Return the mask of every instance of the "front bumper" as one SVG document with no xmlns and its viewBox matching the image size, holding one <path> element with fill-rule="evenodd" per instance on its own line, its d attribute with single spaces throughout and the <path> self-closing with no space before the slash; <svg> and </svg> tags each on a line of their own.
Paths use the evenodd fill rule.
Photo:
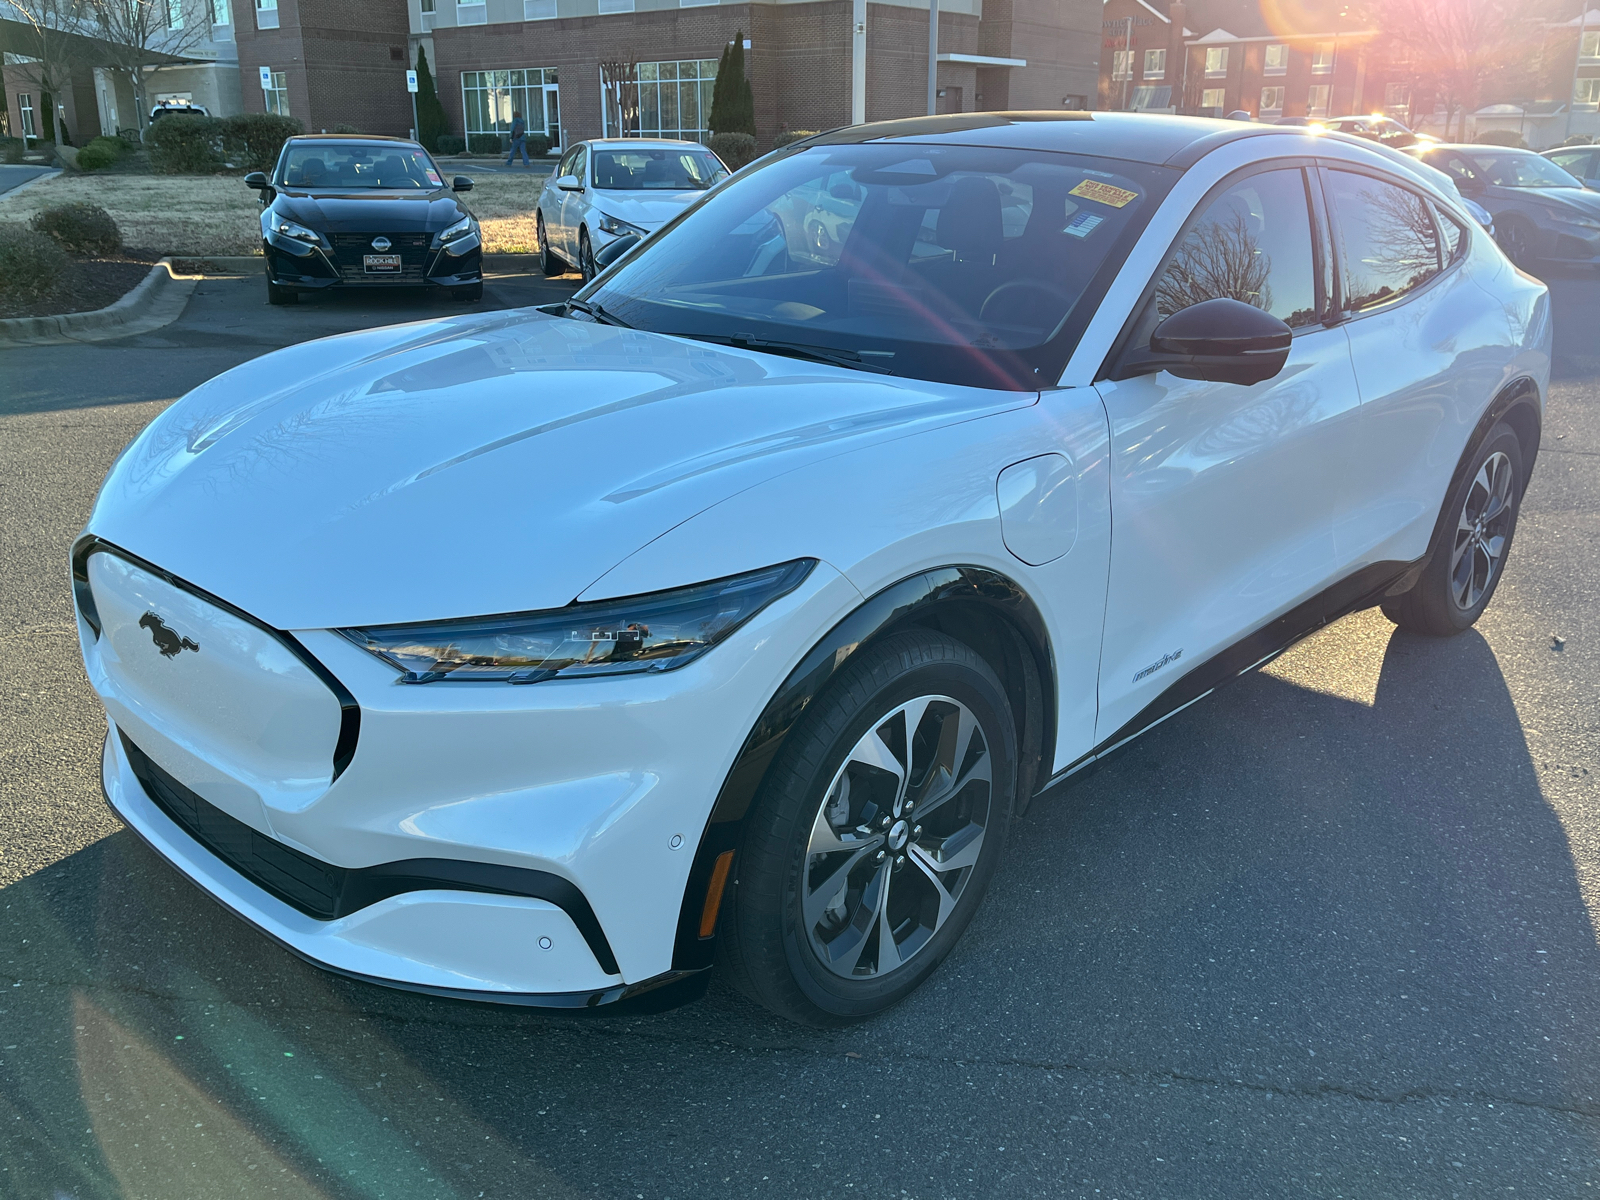
<svg viewBox="0 0 1600 1200">
<path fill-rule="evenodd" d="M 714 800 L 750 726 L 800 655 L 860 600 L 858 592 L 824 563 L 799 589 L 771 605 L 715 651 L 674 672 L 592 680 L 555 680 L 524 687 L 499 684 L 399 684 L 394 670 L 334 633 L 309 629 L 292 635 L 360 704 L 359 738 L 347 767 L 330 782 L 285 789 L 255 718 L 219 722 L 182 709 L 198 685 L 158 695 L 129 672 L 136 643 L 78 622 L 89 676 L 111 721 L 101 780 L 110 806 L 160 854 L 225 907 L 315 965 L 364 980 L 444 996 L 568 1009 L 669 1006 L 695 997 L 706 983 L 702 972 L 679 969 L 674 952 L 690 869 Z M 220 847 L 229 835 L 270 844 L 280 870 L 389 877 L 390 883 L 352 903 L 331 904 L 318 916 L 293 887 L 271 887 L 271 873 Z M 562 882 L 570 891 L 506 887 L 454 890 L 449 869 L 396 891 L 392 875 L 421 863 Z M 180 624 L 206 651 L 155 661 L 160 673 L 199 669 L 226 631 L 201 625 L 202 595 L 186 593 Z M 152 774 L 185 782 L 227 828 L 220 839 L 174 806 Z M 163 596 L 152 591 L 140 601 L 161 609 Z"/>
<path fill-rule="evenodd" d="M 477 234 L 439 248 L 431 248 L 422 234 L 423 244 L 414 246 L 401 241 L 402 270 L 396 274 L 368 274 L 361 265 L 364 250 L 356 242 L 368 242 L 367 234 L 356 237 L 338 236 L 350 245 L 315 246 L 274 233 L 263 236 L 263 250 L 268 276 L 275 285 L 289 289 L 313 291 L 339 286 L 394 288 L 427 286 L 460 287 L 482 282 L 482 246 Z"/>
</svg>

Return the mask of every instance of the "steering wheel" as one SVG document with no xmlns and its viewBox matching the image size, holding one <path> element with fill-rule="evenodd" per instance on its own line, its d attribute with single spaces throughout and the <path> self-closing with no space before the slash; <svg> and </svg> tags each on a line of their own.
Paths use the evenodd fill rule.
<svg viewBox="0 0 1600 1200">
<path fill-rule="evenodd" d="M 978 318 L 981 321 L 989 318 L 991 308 L 998 299 L 1011 292 L 1020 291 L 1031 291 L 1039 293 L 1041 297 L 1059 301 L 1064 307 L 1071 304 L 1073 297 L 1055 285 L 1037 279 L 1013 279 L 1000 284 L 989 293 L 980 306 Z"/>
</svg>

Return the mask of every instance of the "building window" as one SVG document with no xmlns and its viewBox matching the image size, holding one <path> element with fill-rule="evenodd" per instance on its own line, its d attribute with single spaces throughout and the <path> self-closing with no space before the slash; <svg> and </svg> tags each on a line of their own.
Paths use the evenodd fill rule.
<svg viewBox="0 0 1600 1200">
<path fill-rule="evenodd" d="M 1112 58 L 1112 81 L 1131 79 L 1131 52 L 1126 50 L 1113 51 Z"/>
<path fill-rule="evenodd" d="M 1264 75 L 1279 75 L 1286 74 L 1288 65 L 1289 47 L 1285 44 L 1269 44 L 1265 47 L 1264 68 Z"/>
<path fill-rule="evenodd" d="M 1410 86 L 1403 83 L 1390 83 L 1385 85 L 1385 107 L 1392 109 L 1404 109 L 1410 106 Z"/>
<path fill-rule="evenodd" d="M 267 112 L 283 116 L 290 116 L 285 72 L 275 72 L 270 73 L 271 87 L 264 90 L 265 108 Z"/>
<path fill-rule="evenodd" d="M 1332 44 L 1324 43 L 1316 46 L 1313 51 L 1312 60 L 1312 73 L 1317 74 L 1328 74 L 1333 71 L 1334 63 L 1334 49 Z"/>
<path fill-rule="evenodd" d="M 637 115 L 626 132 L 643 137 L 658 137 L 705 142 L 710 136 L 707 125 L 718 64 L 716 59 L 642 63 L 637 66 Z M 614 96 L 606 89 L 603 123 L 606 136 L 622 130 Z"/>
<path fill-rule="evenodd" d="M 277 9 L 277 0 L 255 0 L 256 27 L 262 30 L 279 28 L 279 15 Z"/>
<path fill-rule="evenodd" d="M 166 0 L 166 20 L 168 29 L 181 30 L 184 26 L 184 17 L 182 0 Z"/>
<path fill-rule="evenodd" d="M 1221 110 L 1225 103 L 1225 90 L 1221 88 L 1203 89 L 1201 96 L 1201 108 Z"/>
<path fill-rule="evenodd" d="M 1206 49 L 1205 56 L 1205 76 L 1210 77 L 1221 77 L 1226 75 L 1228 64 L 1228 47 L 1211 47 Z"/>
<path fill-rule="evenodd" d="M 484 0 L 456 0 L 456 22 L 458 26 L 487 24 L 487 7 Z"/>
<path fill-rule="evenodd" d="M 1331 94 L 1331 86 L 1324 84 L 1310 86 L 1308 96 L 1308 108 L 1307 115 L 1313 117 L 1325 117 L 1329 115 L 1329 110 Z"/>
<path fill-rule="evenodd" d="M 1576 81 L 1574 97 L 1574 107 L 1592 110 L 1600 108 L 1600 77 L 1593 78 L 1581 78 Z"/>
<path fill-rule="evenodd" d="M 635 0 L 599 0 L 599 14 L 604 15 L 631 13 L 635 12 Z"/>
<path fill-rule="evenodd" d="M 1165 111 L 1170 109 L 1172 88 L 1168 86 L 1147 86 L 1134 87 L 1130 105 L 1132 111 L 1147 111 L 1154 110 Z"/>
<path fill-rule="evenodd" d="M 436 5 L 436 0 L 420 0 L 419 14 L 420 18 L 420 31 L 426 33 L 434 30 L 437 18 Z"/>
<path fill-rule="evenodd" d="M 212 0 L 212 24 L 218 26 L 227 26 L 231 24 L 231 9 L 230 0 Z"/>
<path fill-rule="evenodd" d="M 1600 59 L 1600 31 L 1582 32 L 1580 44 L 1580 55 L 1583 59 L 1590 60 Z"/>
<path fill-rule="evenodd" d="M 34 138 L 38 136 L 35 124 L 32 98 L 31 94 L 18 94 L 22 133 L 24 138 Z"/>
<path fill-rule="evenodd" d="M 557 15 L 557 0 L 524 0 L 523 7 L 523 17 L 525 21 L 546 20 L 556 19 Z"/>
<path fill-rule="evenodd" d="M 504 134 L 510 130 L 514 113 L 521 113 L 530 134 L 544 134 L 554 148 L 560 144 L 558 70 L 554 67 L 462 72 L 463 107 L 467 134 Z"/>
<path fill-rule="evenodd" d="M 690 7 L 709 6 L 718 4 L 721 0 L 679 0 L 679 6 L 685 8 Z"/>
<path fill-rule="evenodd" d="M 1151 49 L 1144 52 L 1143 67 L 1143 76 L 1147 79 L 1164 77 L 1166 69 L 1166 59 L 1167 51 L 1163 49 Z"/>
<path fill-rule="evenodd" d="M 1260 116 L 1266 116 L 1270 115 L 1275 116 L 1282 114 L 1284 95 L 1285 90 L 1282 86 L 1262 87 L 1260 98 Z"/>
</svg>

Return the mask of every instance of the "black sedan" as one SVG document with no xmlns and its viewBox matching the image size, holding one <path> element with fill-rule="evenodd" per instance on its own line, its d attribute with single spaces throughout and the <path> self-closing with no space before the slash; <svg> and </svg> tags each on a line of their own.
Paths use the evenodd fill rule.
<svg viewBox="0 0 1600 1200">
<path fill-rule="evenodd" d="M 259 171 L 246 176 L 245 183 L 261 193 L 261 224 L 270 304 L 295 303 L 301 292 L 348 286 L 449 288 L 457 300 L 482 299 L 481 237 L 478 222 L 459 196 L 473 188 L 472 180 L 458 175 L 448 188 L 434 160 L 419 143 L 398 138 L 315 135 L 288 139 L 270 179 Z"/>
<path fill-rule="evenodd" d="M 1415 145 L 1405 150 L 1453 177 L 1462 195 L 1479 203 L 1492 214 L 1497 239 L 1512 261 L 1526 270 L 1541 262 L 1600 264 L 1600 193 L 1585 189 L 1583 182 L 1550 160 L 1531 151 L 1491 145 Z"/>
</svg>

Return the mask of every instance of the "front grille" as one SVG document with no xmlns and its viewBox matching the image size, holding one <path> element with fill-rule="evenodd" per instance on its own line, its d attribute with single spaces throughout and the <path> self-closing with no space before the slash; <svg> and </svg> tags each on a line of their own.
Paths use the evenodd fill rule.
<svg viewBox="0 0 1600 1200">
<path fill-rule="evenodd" d="M 431 237 L 427 234 L 334 233 L 330 236 L 335 261 L 342 279 L 347 281 L 379 284 L 388 283 L 419 282 L 423 280 Z M 371 242 L 380 236 L 387 237 L 391 244 L 390 250 L 383 252 L 401 256 L 401 272 L 371 275 L 365 271 L 364 258 L 366 254 L 379 253 L 372 248 Z"/>
<path fill-rule="evenodd" d="M 123 734 L 122 743 L 131 768 L 146 792 L 162 811 L 216 856 L 273 895 L 310 916 L 326 920 L 342 915 L 340 900 L 350 871 L 322 862 L 282 844 L 216 808 L 157 765 Z"/>
<path fill-rule="evenodd" d="M 617 961 L 591 904 L 576 885 L 560 876 L 532 869 L 448 859 L 409 859 L 362 868 L 342 868 L 288 847 L 218 809 L 160 767 L 119 730 L 121 743 L 132 771 L 152 802 L 196 841 L 242 876 L 308 916 L 325 921 L 342 917 L 385 898 L 410 891 L 439 889 L 530 897 L 552 903 L 567 913 L 605 973 L 620 974 Z"/>
</svg>

